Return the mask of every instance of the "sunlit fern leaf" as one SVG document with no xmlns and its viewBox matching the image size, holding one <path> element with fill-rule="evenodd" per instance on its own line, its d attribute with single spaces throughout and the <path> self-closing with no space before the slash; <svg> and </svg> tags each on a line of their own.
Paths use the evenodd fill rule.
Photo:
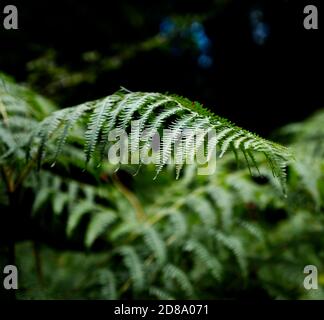
<svg viewBox="0 0 324 320">
<path fill-rule="evenodd" d="M 39 144 L 38 149 L 37 160 L 38 164 L 38 168 L 40 168 L 42 162 L 45 156 L 46 150 L 46 145 L 54 133 L 62 124 L 66 114 L 69 114 L 71 111 L 70 107 L 66 109 L 60 110 L 55 112 L 49 117 L 42 121 L 35 131 L 35 135 L 32 134 L 30 144 L 28 147 L 28 159 L 30 156 L 30 152 L 33 140 L 36 136 L 40 140 L 35 142 Z M 60 151 L 63 145 L 55 151 L 58 156 L 58 151 Z"/>
<path fill-rule="evenodd" d="M 177 106 L 170 109 L 167 109 L 163 111 L 153 120 L 152 124 L 150 124 L 147 130 L 147 134 L 145 136 L 145 142 L 141 150 L 141 155 L 146 155 L 146 154 L 152 146 L 152 142 L 155 135 L 161 127 L 166 120 L 170 117 L 182 111 L 183 110 L 179 107 Z"/>
<path fill-rule="evenodd" d="M 140 93 L 138 93 L 138 97 L 135 96 L 133 103 L 129 103 L 122 112 L 121 117 L 121 126 L 124 130 L 125 129 L 129 126 L 130 122 L 134 119 L 134 115 L 135 113 L 147 108 L 148 106 L 152 106 L 159 94 L 155 93 L 144 95 Z M 153 108 L 151 107 L 149 110 Z M 155 108 L 155 106 L 152 107 Z M 150 110 L 149 113 L 151 112 Z"/>
<path fill-rule="evenodd" d="M 176 161 L 176 177 L 179 178 L 180 173 L 184 165 L 185 161 L 192 164 L 194 161 L 195 153 L 191 151 L 196 147 L 195 144 L 195 138 L 198 132 L 202 130 L 207 130 L 206 134 L 208 134 L 208 127 L 210 124 L 208 118 L 202 118 L 195 121 L 194 125 L 188 126 L 188 129 L 183 132 L 182 140 L 180 141 L 181 145 L 177 150 L 176 155 L 176 160 L 179 160 L 178 162 Z"/>
<path fill-rule="evenodd" d="M 195 114 L 188 114 L 190 115 L 185 115 L 180 119 L 169 127 L 168 130 L 170 130 L 166 136 L 163 136 L 163 143 L 161 147 L 161 149 L 160 164 L 158 165 L 156 174 L 158 175 L 170 158 L 172 152 L 173 146 L 180 137 L 183 130 L 189 126 L 191 125 L 191 123 L 197 115 Z"/>
<path fill-rule="evenodd" d="M 89 161 L 95 149 L 96 143 L 97 145 L 98 138 L 109 115 L 112 111 L 112 106 L 119 100 L 119 96 L 113 95 L 109 96 L 101 101 L 96 105 L 92 114 L 89 120 L 88 129 L 85 134 L 86 140 L 85 147 L 86 161 Z"/>
<path fill-rule="evenodd" d="M 65 122 L 64 126 L 63 131 L 58 140 L 56 151 L 54 158 L 54 165 L 58 156 L 62 151 L 64 145 L 68 136 L 69 131 L 81 117 L 90 107 L 87 103 L 82 105 L 78 106 L 71 110 L 71 113 L 66 113 L 65 115 L 65 119 L 62 120 Z"/>
<path fill-rule="evenodd" d="M 223 157 L 223 156 L 228 149 L 230 145 L 234 140 L 235 142 L 235 148 L 238 149 L 238 147 L 240 144 L 241 139 L 237 139 L 240 137 L 245 134 L 244 133 L 243 131 L 238 131 L 238 132 L 232 135 L 231 135 L 224 140 L 222 144 L 221 149 L 220 158 Z M 218 136 L 220 140 L 221 139 L 220 137 L 222 133 L 221 132 Z M 245 135 L 243 138 L 247 138 Z M 225 134 L 224 137 L 226 134 L 225 132 Z"/>
<path fill-rule="evenodd" d="M 131 93 L 119 91 L 113 95 L 91 103 L 83 109 L 80 106 L 56 112 L 44 120 L 41 129 L 37 131 L 35 137 L 40 137 L 39 152 L 38 158 L 42 159 L 46 142 L 58 128 L 66 125 L 56 150 L 57 156 L 61 151 L 62 146 L 66 141 L 66 135 L 73 124 L 81 117 L 87 122 L 85 151 L 87 162 L 93 155 L 95 150 L 99 148 L 103 152 L 102 145 L 106 145 L 109 132 L 114 129 L 127 129 L 133 120 L 140 120 L 139 131 L 141 138 L 145 129 L 145 134 L 139 147 L 142 157 L 146 155 L 152 147 L 152 141 L 155 134 L 163 129 L 173 130 L 170 136 L 162 137 L 160 146 L 165 146 L 160 157 L 160 161 L 157 167 L 157 174 L 161 171 L 164 165 L 168 162 L 175 147 L 175 143 L 180 134 L 187 128 L 195 130 L 202 128 L 204 132 L 194 144 L 190 138 L 186 148 L 182 151 L 177 151 L 176 158 L 185 159 L 188 155 L 195 156 L 199 149 L 205 142 L 208 133 L 216 129 L 216 134 L 209 142 L 209 146 L 213 151 L 208 153 L 209 157 L 214 152 L 216 145 L 220 146 L 221 157 L 228 151 L 242 152 L 249 165 L 255 165 L 254 153 L 262 153 L 266 156 L 274 174 L 284 186 L 285 180 L 285 167 L 290 158 L 290 151 L 284 147 L 261 138 L 254 134 L 235 126 L 228 121 L 215 115 L 197 103 L 193 103 L 186 99 L 178 96 L 155 93 L 145 93 L 137 92 Z M 178 163 L 176 167 L 178 177 L 183 165 Z M 79 108 L 79 112 L 73 112 L 74 108 Z"/>
<path fill-rule="evenodd" d="M 142 132 L 147 125 L 147 123 L 152 116 L 153 119 L 154 115 L 154 111 L 159 108 L 166 104 L 170 103 L 171 99 L 168 97 L 164 97 L 163 95 L 159 94 L 158 98 L 157 98 L 150 104 L 149 104 L 141 117 L 140 122 L 140 133 L 142 133 Z"/>
<path fill-rule="evenodd" d="M 116 99 L 116 102 L 108 115 L 107 120 L 108 120 L 107 125 L 106 129 L 105 127 L 106 132 L 109 132 L 111 130 L 119 127 L 119 122 L 118 122 L 122 112 L 130 105 L 139 99 L 142 96 L 138 94 L 140 93 L 127 94 L 123 95 L 120 93 L 121 97 L 118 99 Z M 95 145 L 97 140 L 96 138 L 95 143 Z"/>
</svg>

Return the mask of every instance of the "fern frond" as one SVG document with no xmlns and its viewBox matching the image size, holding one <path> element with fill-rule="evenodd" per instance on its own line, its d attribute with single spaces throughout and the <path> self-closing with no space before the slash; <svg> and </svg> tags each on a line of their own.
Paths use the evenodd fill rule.
<svg viewBox="0 0 324 320">
<path fill-rule="evenodd" d="M 99 135 L 103 128 L 104 123 L 106 122 L 109 115 L 114 104 L 120 98 L 116 95 L 111 95 L 113 96 L 109 96 L 98 103 L 93 112 L 89 120 L 88 129 L 85 134 L 86 140 L 85 146 L 86 162 L 90 162 L 89 161 L 95 149 L 95 147 L 98 142 Z"/>
<path fill-rule="evenodd" d="M 102 286 L 101 291 L 102 294 L 105 299 L 113 300 L 117 299 L 118 295 L 117 294 L 117 288 L 116 279 L 114 273 L 110 270 L 104 269 L 106 270 L 100 270 L 98 274 L 99 282 Z"/>
<path fill-rule="evenodd" d="M 180 286 L 180 287 L 187 296 L 192 297 L 194 293 L 194 289 L 188 277 L 185 272 L 178 267 L 172 264 L 169 264 L 164 268 L 163 273 L 166 280 L 167 281 L 175 281 L 178 286 Z"/>
<path fill-rule="evenodd" d="M 7 146 L 7 148 L 11 148 L 15 146 L 16 144 L 16 143 L 10 131 L 5 128 L 0 126 L 0 143 Z"/>
<path fill-rule="evenodd" d="M 46 145 L 50 139 L 57 129 L 61 126 L 64 119 L 66 115 L 70 113 L 71 109 L 67 107 L 67 109 L 60 110 L 55 112 L 48 118 L 42 121 L 35 132 L 31 137 L 31 139 L 28 151 L 28 159 L 30 156 L 30 154 L 33 140 L 37 138 L 39 139 L 35 142 L 38 144 L 38 152 L 37 156 L 38 164 L 39 169 L 44 158 L 46 151 Z M 59 149 L 57 149 L 56 154 L 58 155 L 57 151 L 61 151 L 63 146 L 64 140 L 61 145 Z"/>
<path fill-rule="evenodd" d="M 124 259 L 124 262 L 129 271 L 133 285 L 134 291 L 137 292 L 141 291 L 144 288 L 145 280 L 144 272 L 141 260 L 133 247 L 129 246 L 124 246 L 118 249 Z"/>
<path fill-rule="evenodd" d="M 175 300 L 175 298 L 163 289 L 159 288 L 153 286 L 149 288 L 149 293 L 150 295 L 155 297 L 160 300 Z"/>
<path fill-rule="evenodd" d="M 68 195 L 64 193 L 60 192 L 56 192 L 58 193 L 53 193 L 53 199 L 52 197 L 53 206 L 53 210 L 56 215 L 57 215 L 61 214 L 64 208 L 64 207 L 68 200 Z"/>
<path fill-rule="evenodd" d="M 36 214 L 48 200 L 52 194 L 52 190 L 49 188 L 42 187 L 37 194 L 33 204 L 32 211 L 33 214 Z"/>
<path fill-rule="evenodd" d="M 70 237 L 71 236 L 75 228 L 76 228 L 80 221 L 82 217 L 86 214 L 94 211 L 95 209 L 93 204 L 91 201 L 83 200 L 70 209 L 72 210 L 71 211 L 68 218 L 67 227 L 67 233 Z"/>
<path fill-rule="evenodd" d="M 121 122 L 121 127 L 124 129 L 128 128 L 127 127 L 134 118 L 134 113 L 141 111 L 143 108 L 147 110 L 147 106 L 151 106 L 149 109 L 148 116 L 156 106 L 157 105 L 152 104 L 154 103 L 156 98 L 158 98 L 159 94 L 155 93 L 144 95 L 140 93 L 139 92 L 139 97 L 135 97 L 133 103 L 129 103 L 125 108 L 122 113 Z M 145 122 L 144 125 L 145 127 Z"/>
<path fill-rule="evenodd" d="M 234 201 L 232 193 L 225 189 L 213 184 L 211 184 L 211 185 L 207 187 L 207 194 L 211 197 L 214 202 L 214 205 L 219 208 L 223 228 L 226 229 L 230 227 L 232 223 L 232 221 L 233 205 Z"/>
<path fill-rule="evenodd" d="M 171 155 L 172 151 L 172 145 L 174 145 L 177 141 L 183 130 L 184 129 L 191 125 L 192 120 L 198 115 L 194 114 L 190 114 L 184 116 L 179 120 L 173 124 L 169 127 L 169 132 L 166 136 L 163 136 L 163 143 L 161 148 L 161 152 L 160 163 L 157 168 L 156 174 L 157 176 L 168 161 Z M 176 162 L 179 159 L 175 159 Z"/>
<path fill-rule="evenodd" d="M 94 214 L 89 223 L 85 238 L 85 244 L 87 248 L 91 247 L 94 242 L 107 228 L 110 225 L 116 220 L 116 214 L 111 210 L 105 209 L 105 211 L 99 212 Z"/>
<path fill-rule="evenodd" d="M 203 224 L 207 226 L 215 226 L 216 222 L 216 214 L 215 210 L 211 205 L 211 204 L 205 197 L 201 196 L 193 196 L 188 198 L 188 208 L 189 208 L 195 212 L 200 218 Z"/>
<path fill-rule="evenodd" d="M 74 108 L 71 113 L 65 113 L 64 118 L 62 119 L 65 123 L 64 127 L 63 132 L 59 138 L 57 145 L 55 157 L 54 155 L 54 165 L 58 156 L 61 152 L 66 141 L 69 131 L 75 124 L 80 118 L 90 107 L 88 104 L 84 104 Z"/>
<path fill-rule="evenodd" d="M 150 126 L 149 126 L 147 135 L 145 137 L 145 143 L 142 149 L 142 153 L 143 155 L 143 151 L 147 152 L 151 146 L 151 143 L 154 136 L 158 131 L 166 120 L 170 117 L 184 110 L 177 106 L 170 109 L 167 109 L 163 111 L 155 118 Z"/>
<path fill-rule="evenodd" d="M 183 166 L 182 162 L 177 160 L 195 156 L 198 149 L 204 143 L 206 136 L 216 129 L 216 135 L 212 137 L 208 145 L 209 150 L 208 157 L 215 151 L 216 146 L 220 145 L 220 158 L 230 149 L 234 152 L 241 151 L 249 164 L 248 158 L 252 159 L 252 164 L 256 165 L 254 153 L 264 154 L 268 160 L 274 174 L 284 185 L 285 177 L 285 167 L 291 156 L 287 148 L 261 138 L 254 134 L 235 126 L 228 121 L 215 115 L 197 103 L 192 103 L 187 99 L 172 95 L 165 95 L 157 93 L 146 93 L 136 92 L 132 93 L 118 92 L 104 99 L 69 109 L 59 111 L 44 120 L 35 136 L 40 139 L 39 148 L 39 158 L 42 159 L 46 142 L 59 127 L 65 125 L 56 148 L 56 156 L 59 155 L 64 144 L 69 130 L 79 118 L 85 119 L 87 123 L 87 129 L 85 135 L 85 145 L 86 163 L 93 155 L 95 150 L 99 148 L 101 155 L 105 150 L 109 132 L 113 129 L 127 129 L 132 120 L 139 120 L 139 133 L 141 137 L 141 143 L 139 147 L 142 156 L 147 154 L 152 147 L 152 141 L 155 134 L 163 129 L 168 129 L 171 133 L 162 138 L 162 155 L 156 169 L 156 175 L 160 172 L 166 163 L 170 160 L 171 154 L 184 131 L 189 128 L 193 130 L 203 129 L 204 133 L 197 139 L 196 146 L 193 142 L 193 134 L 188 134 L 186 138 L 186 148 L 177 149 L 175 157 L 177 162 L 176 169 L 178 177 Z"/>
<path fill-rule="evenodd" d="M 210 129 L 211 131 L 214 127 L 209 128 L 210 123 L 208 118 L 201 119 L 197 119 L 194 124 L 195 125 L 188 126 L 188 130 L 184 130 L 182 139 L 181 144 L 182 148 L 178 148 L 176 154 L 176 162 L 175 160 L 176 168 L 176 178 L 178 179 L 185 162 L 186 159 L 189 163 L 193 163 L 195 155 L 195 153 L 191 151 L 194 150 L 196 146 L 195 147 L 195 139 L 197 132 L 204 131 L 202 130 L 207 130 L 206 134 L 208 135 Z M 199 140 L 196 144 L 199 148 Z"/>
<path fill-rule="evenodd" d="M 193 252 L 203 266 L 207 267 L 208 270 L 216 280 L 220 281 L 222 277 L 222 266 L 215 256 L 212 256 L 205 246 L 195 240 L 190 240 L 186 243 L 185 250 L 186 250 L 190 252 Z"/>
<path fill-rule="evenodd" d="M 238 264 L 240 267 L 243 277 L 247 278 L 247 260 L 245 251 L 243 246 L 239 238 L 232 236 L 225 235 L 224 233 L 220 232 L 215 232 L 215 237 L 217 241 L 226 247 L 231 251 L 232 251 L 237 260 Z"/>
<path fill-rule="evenodd" d="M 147 246 L 151 249 L 159 264 L 162 265 L 165 263 L 167 256 L 167 252 L 166 248 L 165 243 L 156 229 L 151 227 L 145 227 L 144 226 L 143 231 L 144 240 Z"/>
<path fill-rule="evenodd" d="M 172 230 L 174 235 L 179 239 L 185 237 L 188 231 L 188 227 L 187 222 L 184 216 L 181 211 L 175 210 L 176 211 L 171 211 L 168 215 L 171 223 L 173 227 Z"/>
<path fill-rule="evenodd" d="M 263 231 L 260 227 L 260 226 L 254 223 L 251 223 L 247 221 L 240 221 L 239 224 L 242 227 L 250 234 L 256 239 L 261 242 L 264 241 L 264 235 Z"/>
</svg>

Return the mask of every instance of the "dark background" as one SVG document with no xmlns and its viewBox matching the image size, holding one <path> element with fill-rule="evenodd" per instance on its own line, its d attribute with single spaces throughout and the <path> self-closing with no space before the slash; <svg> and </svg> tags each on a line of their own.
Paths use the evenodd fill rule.
<svg viewBox="0 0 324 320">
<path fill-rule="evenodd" d="M 302 119 L 324 106 L 324 98 L 322 94 L 323 58 L 323 40 L 322 23 L 324 15 L 324 6 L 315 1 L 273 1 L 226 0 L 218 1 L 79 1 L 73 0 L 41 1 L 0 1 L 1 12 L 6 4 L 16 4 L 19 12 L 19 30 L 7 31 L 0 27 L 0 70 L 14 76 L 17 80 L 28 83 L 63 106 L 70 105 L 107 95 L 118 89 L 121 85 L 131 90 L 172 92 L 186 96 L 193 100 L 198 100 L 218 114 L 226 117 L 237 124 L 265 136 L 283 124 Z M 197 49 L 183 49 L 185 40 L 181 38 L 170 41 L 169 48 L 141 51 L 128 58 L 117 68 L 104 71 L 97 65 L 91 65 L 80 58 L 84 52 L 97 51 L 102 58 L 117 55 L 121 48 L 127 54 L 127 49 L 161 33 L 161 23 L 167 19 L 174 16 L 192 20 L 195 15 L 203 16 L 202 23 L 205 32 L 211 43 L 208 53 L 213 62 L 210 66 L 201 67 L 197 62 Z M 96 75 L 92 82 L 82 82 L 75 85 L 61 87 L 53 91 L 46 90 L 47 83 L 51 81 L 50 77 L 38 76 L 35 81 L 31 81 L 28 63 L 40 57 L 50 49 L 54 51 L 57 65 L 66 67 L 69 71 L 90 70 Z M 250 19 L 252 10 L 261 10 L 263 15 L 262 21 L 270 31 L 263 44 L 257 43 L 253 37 L 253 26 Z M 303 25 L 303 7 L 308 4 L 318 5 L 319 14 L 319 30 L 304 30 Z"/>
</svg>

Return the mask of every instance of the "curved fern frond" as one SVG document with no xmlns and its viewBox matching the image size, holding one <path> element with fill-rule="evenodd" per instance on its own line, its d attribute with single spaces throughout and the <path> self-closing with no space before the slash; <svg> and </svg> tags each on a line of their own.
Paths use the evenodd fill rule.
<svg viewBox="0 0 324 320">
<path fill-rule="evenodd" d="M 104 269 L 105 270 L 100 270 L 98 273 L 99 282 L 102 286 L 101 290 L 103 297 L 110 300 L 114 300 L 117 299 L 118 295 L 117 294 L 116 281 L 114 273 L 110 270 Z"/>
<path fill-rule="evenodd" d="M 143 232 L 143 234 L 144 240 L 147 246 L 151 249 L 153 253 L 156 257 L 159 264 L 162 265 L 164 264 L 167 258 L 167 252 L 166 248 L 165 243 L 155 228 L 149 227 L 144 227 Z"/>
<path fill-rule="evenodd" d="M 86 161 L 89 161 L 95 149 L 96 144 L 98 140 L 99 135 L 103 128 L 103 126 L 107 120 L 108 117 L 115 102 L 119 100 L 119 96 L 111 95 L 99 102 L 99 103 L 95 108 L 89 120 L 88 129 L 85 134 L 86 140 L 85 149 L 86 157 Z"/>
<path fill-rule="evenodd" d="M 184 249 L 190 252 L 193 252 L 194 254 L 204 267 L 206 267 L 211 273 L 216 280 L 220 281 L 222 277 L 222 267 L 220 263 L 216 257 L 212 255 L 211 254 L 206 248 L 206 247 L 197 241 L 193 240 L 189 240 Z"/>
<path fill-rule="evenodd" d="M 93 203 L 89 201 L 85 200 L 84 201 L 80 201 L 78 204 L 71 208 L 71 212 L 68 219 L 67 224 L 67 233 L 70 237 L 77 226 L 84 215 L 95 210 Z"/>
<path fill-rule="evenodd" d="M 208 200 L 201 196 L 196 196 L 196 195 L 188 198 L 187 203 L 188 201 L 188 208 L 191 208 L 199 217 L 202 223 L 206 225 L 207 226 L 214 226 L 216 223 L 216 218 L 215 211 Z"/>
<path fill-rule="evenodd" d="M 129 246 L 124 246 L 119 249 L 120 254 L 124 257 L 124 262 L 129 271 L 133 285 L 134 291 L 137 292 L 141 291 L 143 288 L 145 283 L 145 279 L 143 267 L 141 260 L 133 247 Z"/>
<path fill-rule="evenodd" d="M 92 246 L 93 243 L 107 228 L 110 225 L 116 220 L 116 216 L 114 212 L 111 210 L 106 209 L 105 211 L 101 212 L 95 213 L 90 222 L 87 231 L 85 238 L 85 244 L 88 248 Z"/>
<path fill-rule="evenodd" d="M 238 237 L 233 236 L 229 236 L 221 232 L 215 232 L 217 231 L 213 232 L 216 240 L 231 251 L 232 251 L 237 260 L 239 266 L 241 270 L 243 277 L 246 278 L 248 270 L 247 263 L 246 253 L 242 244 L 242 243 Z"/>
<path fill-rule="evenodd" d="M 175 298 L 173 297 L 167 292 L 159 288 L 152 286 L 149 290 L 150 295 L 157 298 L 161 300 L 175 300 Z"/>
<path fill-rule="evenodd" d="M 48 101 L 25 87 L 15 84 L 11 78 L 1 73 L 0 74 L 0 155 L 1 162 L 9 162 L 14 161 L 16 166 L 19 159 L 25 160 L 25 152 L 23 149 L 29 141 L 32 130 L 38 126 L 38 121 L 55 110 L 54 106 Z"/>
<path fill-rule="evenodd" d="M 270 165 L 274 174 L 284 185 L 285 177 L 285 167 L 291 156 L 288 149 L 278 144 L 266 140 L 234 125 L 209 111 L 197 103 L 193 103 L 182 97 L 157 93 L 127 92 L 120 91 L 112 95 L 94 102 L 56 112 L 44 120 L 34 135 L 34 140 L 40 139 L 38 160 L 42 160 L 46 143 L 57 130 L 63 126 L 63 132 L 56 147 L 55 157 L 59 155 L 66 140 L 70 128 L 81 118 L 88 124 L 85 135 L 85 157 L 87 162 L 92 158 L 96 148 L 102 155 L 105 150 L 109 132 L 114 129 L 127 129 L 133 120 L 138 120 L 140 140 L 138 148 L 141 156 L 147 154 L 152 147 L 152 142 L 155 134 L 163 129 L 169 130 L 170 134 L 162 137 L 160 145 L 161 153 L 157 167 L 157 175 L 165 165 L 170 160 L 172 151 L 174 151 L 177 143 L 184 138 L 185 148 L 176 149 L 175 158 L 180 159 L 193 158 L 198 153 L 198 148 L 204 145 L 208 134 L 216 129 L 216 133 L 207 144 L 211 150 L 207 151 L 208 157 L 219 147 L 221 158 L 229 149 L 235 153 L 242 152 L 248 164 L 248 159 L 252 160 L 252 165 L 256 165 L 254 153 L 264 154 Z M 195 143 L 192 131 L 184 137 L 180 137 L 187 128 L 194 130 L 204 130 Z M 183 166 L 183 161 L 178 161 L 176 165 L 177 177 Z M 131 146 L 131 152 L 136 151 Z M 140 166 L 142 162 L 140 158 Z"/>
<path fill-rule="evenodd" d="M 168 264 L 164 269 L 163 271 L 166 282 L 171 280 L 171 282 L 175 281 L 177 285 L 182 289 L 184 293 L 189 296 L 193 296 L 194 292 L 194 289 L 188 277 L 185 272 L 178 267 L 172 264 Z"/>
<path fill-rule="evenodd" d="M 171 211 L 168 216 L 172 225 L 172 234 L 174 234 L 177 238 L 178 239 L 185 237 L 188 231 L 188 227 L 187 222 L 182 212 L 178 211 L 174 210 L 176 211 Z"/>
</svg>

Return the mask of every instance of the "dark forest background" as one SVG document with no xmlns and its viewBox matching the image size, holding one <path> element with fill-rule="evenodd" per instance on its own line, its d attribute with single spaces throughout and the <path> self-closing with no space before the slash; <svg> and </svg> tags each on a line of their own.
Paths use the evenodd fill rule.
<svg viewBox="0 0 324 320">
<path fill-rule="evenodd" d="M 71 105 L 108 94 L 123 86 L 131 90 L 174 92 L 202 102 L 217 113 L 244 127 L 262 134 L 267 134 L 283 124 L 301 119 L 323 106 L 322 83 L 318 79 L 323 75 L 323 33 L 321 29 L 321 14 L 324 10 L 323 6 L 317 3 L 320 16 L 320 30 L 304 30 L 303 25 L 303 8 L 310 1 L 245 1 L 233 0 L 211 1 L 71 1 L 29 1 L 11 1 L 19 9 L 19 31 L 0 30 L 1 52 L 0 69 L 14 76 L 20 81 L 27 81 L 42 93 L 52 97 L 63 106 Z M 202 23 L 209 48 L 190 43 L 190 35 L 185 34 L 195 21 Z M 176 36 L 168 38 L 167 30 L 169 21 L 183 27 Z M 160 44 L 148 42 L 161 34 L 166 35 L 167 41 Z M 41 63 L 51 65 L 53 70 L 42 70 Z M 75 73 L 74 78 L 63 82 L 67 74 Z M 104 68 L 100 59 L 111 57 Z M 196 62 L 207 52 L 207 61 Z M 137 48 L 144 43 L 144 48 Z M 58 79 L 59 84 L 53 84 Z"/>
</svg>

